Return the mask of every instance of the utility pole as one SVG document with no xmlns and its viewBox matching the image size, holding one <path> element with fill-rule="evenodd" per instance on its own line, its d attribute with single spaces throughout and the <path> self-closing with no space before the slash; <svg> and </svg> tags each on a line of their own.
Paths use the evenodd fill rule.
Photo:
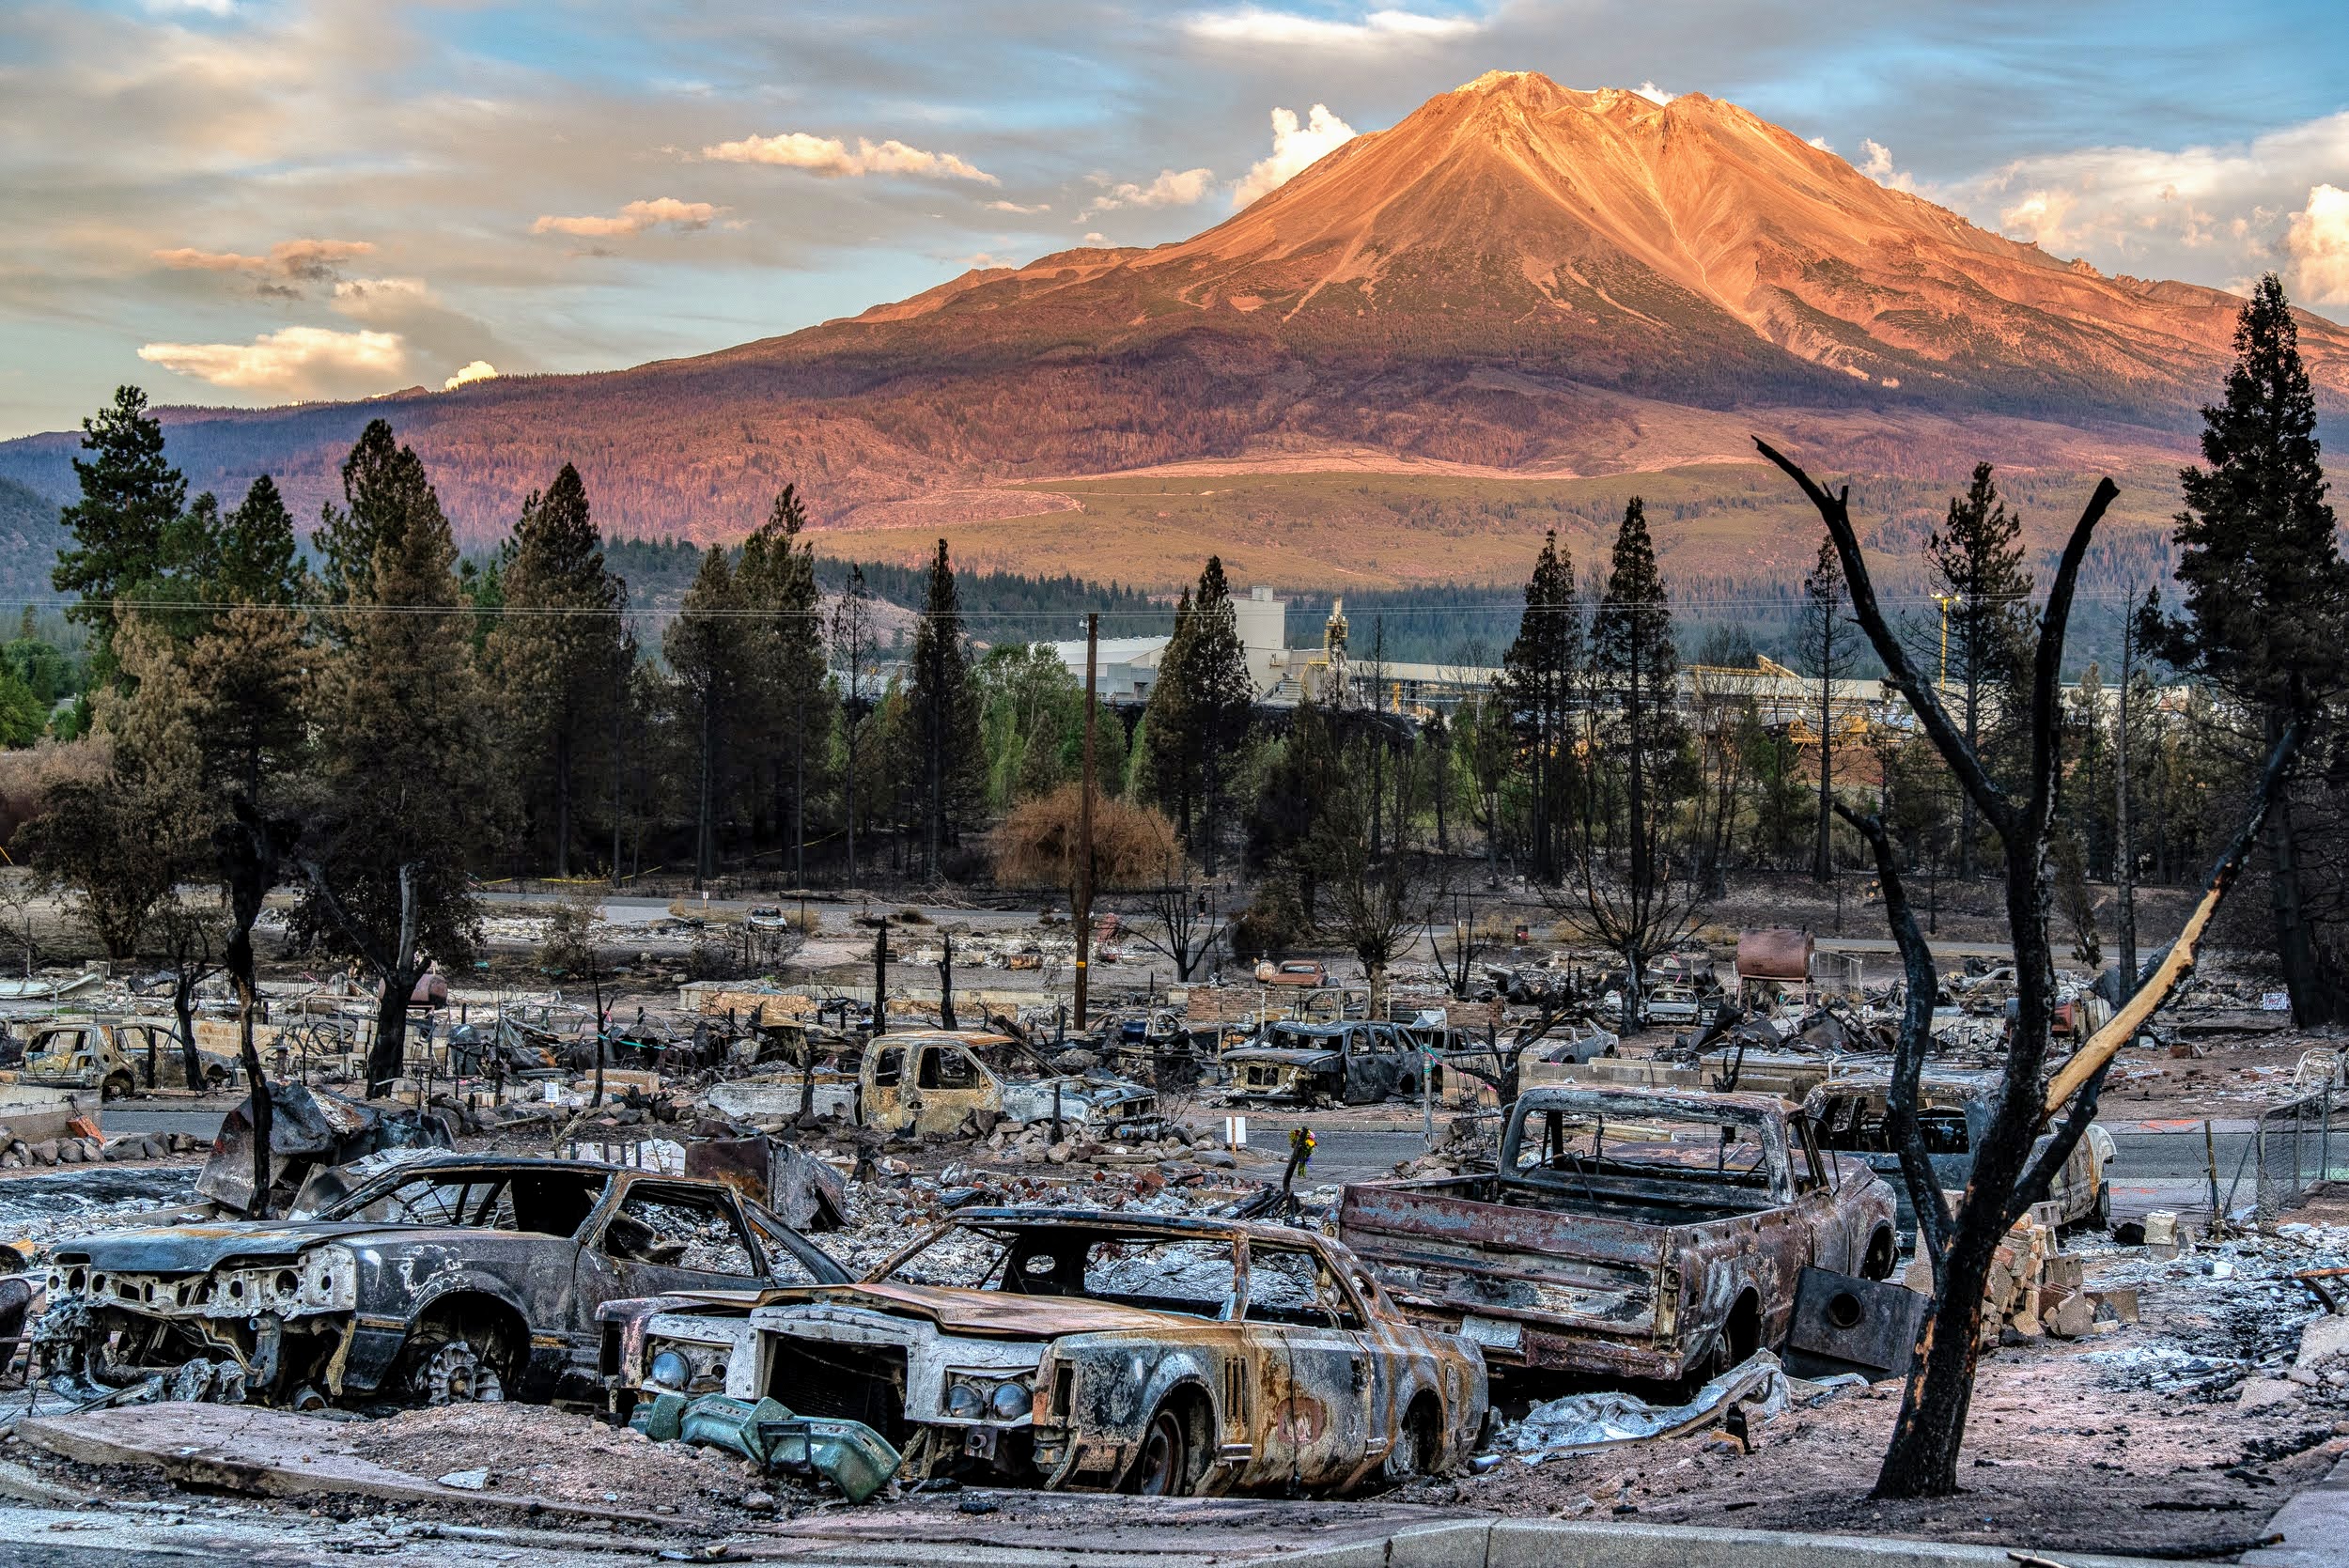
<svg viewBox="0 0 2349 1568">
<path fill-rule="evenodd" d="M 1077 1028 L 1081 1032 L 1088 1027 L 1089 961 L 1092 949 L 1092 904 L 1094 886 L 1093 801 L 1096 780 L 1096 734 L 1097 639 L 1097 613 L 1087 613 L 1086 623 L 1085 724 L 1083 736 L 1079 834 L 1079 852 L 1074 915 L 1077 931 L 1074 1011 Z"/>
<path fill-rule="evenodd" d="M 2129 766 L 2130 753 L 2129 718 L 2135 653 L 2134 616 L 2124 612 L 2122 629 L 2122 651 L 2115 735 L 2115 815 L 2114 877 L 2117 894 L 2116 962 L 2119 970 L 2116 995 L 2125 999 L 2132 993 L 2139 980 L 2134 904 L 2136 882 L 2130 806 Z"/>
</svg>

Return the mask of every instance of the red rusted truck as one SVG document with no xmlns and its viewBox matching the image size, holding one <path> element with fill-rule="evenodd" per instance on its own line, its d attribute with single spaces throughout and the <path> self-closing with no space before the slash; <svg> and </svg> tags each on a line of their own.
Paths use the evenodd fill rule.
<svg viewBox="0 0 2349 1568">
<path fill-rule="evenodd" d="M 1519 1097 L 1502 1133 L 1496 1173 L 1349 1185 L 1342 1197 L 1339 1233 L 1412 1317 L 1479 1343 L 1496 1374 L 1567 1374 L 1685 1383 L 1711 1375 L 1785 1340 L 1804 1267 L 1886 1279 L 1895 1260 L 1894 1197 L 1859 1158 L 1823 1155 L 1800 1109 L 1775 1096 L 1622 1086 L 1532 1088 Z"/>
</svg>

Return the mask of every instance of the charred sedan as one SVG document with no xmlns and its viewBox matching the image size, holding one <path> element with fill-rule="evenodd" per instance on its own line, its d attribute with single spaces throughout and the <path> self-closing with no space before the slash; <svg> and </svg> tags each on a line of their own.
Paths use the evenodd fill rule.
<svg viewBox="0 0 2349 1568">
<path fill-rule="evenodd" d="M 747 1400 L 770 1395 L 800 1415 L 862 1421 L 904 1452 L 903 1478 L 963 1476 L 1058 1488 L 1201 1495 L 1290 1489 L 1342 1490 L 1375 1477 L 1444 1472 L 1465 1463 L 1488 1409 L 1486 1368 L 1473 1344 L 1409 1324 L 1356 1258 L 1326 1237 L 1281 1227 L 1190 1217 L 1006 1209 L 977 1211 L 909 1249 L 856 1287 L 793 1293 L 747 1311 L 710 1299 L 616 1303 L 607 1309 L 607 1356 L 623 1406 L 648 1393 L 725 1392 Z"/>
<path fill-rule="evenodd" d="M 329 1403 L 436 1405 L 467 1400 L 590 1401 L 598 1397 L 596 1308 L 606 1300 L 679 1289 L 759 1290 L 784 1284 L 845 1282 L 848 1275 L 814 1244 L 725 1186 L 583 1162 L 495 1158 L 410 1162 L 361 1187 L 311 1220 L 182 1226 L 107 1234 L 57 1246 L 47 1280 L 50 1307 L 32 1334 L 38 1364 L 46 1374 L 119 1388 L 161 1374 L 169 1397 L 315 1408 Z"/>
<path fill-rule="evenodd" d="M 1257 1042 L 1224 1051 L 1221 1061 L 1229 1075 L 1229 1095 L 1235 1102 L 1300 1106 L 1378 1103 L 1397 1094 L 1409 1098 L 1419 1094 L 1423 1057 L 1414 1038 L 1399 1026 L 1382 1021 L 1361 1020 L 1333 1023 L 1276 1022 L 1268 1027 Z"/>
</svg>

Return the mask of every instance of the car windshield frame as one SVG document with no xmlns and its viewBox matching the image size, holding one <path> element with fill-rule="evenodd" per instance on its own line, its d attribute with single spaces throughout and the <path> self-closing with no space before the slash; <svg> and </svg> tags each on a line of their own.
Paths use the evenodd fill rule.
<svg viewBox="0 0 2349 1568">
<path fill-rule="evenodd" d="M 914 1289 L 951 1289 L 1048 1305 L 1057 1302 L 1089 1302 L 1218 1321 L 1231 1321 L 1241 1310 L 1242 1262 L 1237 1237 L 1221 1232 L 1081 1224 L 956 1222 L 943 1226 L 893 1256 L 864 1277 L 864 1284 Z M 1211 1312 L 1167 1296 L 1137 1301 L 1135 1293 L 1111 1293 L 1086 1288 L 1097 1261 L 1095 1250 L 1105 1244 L 1146 1248 L 1206 1248 L 1221 1250 L 1223 1291 Z M 972 1282 L 947 1283 L 902 1277 L 906 1269 L 938 1246 L 958 1236 L 981 1240 L 993 1250 L 984 1265 Z M 1021 1282 L 1038 1276 L 1012 1269 L 1014 1258 L 1023 1265 L 1044 1256 L 1072 1257 L 1078 1244 L 1083 1248 L 1084 1266 L 1079 1271 L 1080 1288 L 1041 1290 Z"/>
<path fill-rule="evenodd" d="M 482 1165 L 421 1161 L 396 1166 L 341 1199 L 316 1216 L 316 1222 L 369 1224 L 394 1228 L 433 1229 L 446 1227 L 417 1219 L 358 1219 L 359 1212 L 410 1182 L 431 1180 L 451 1185 L 505 1187 L 518 1176 L 552 1174 L 542 1169 L 521 1166 Z M 584 1229 L 612 1197 L 614 1176 L 608 1173 L 601 1176 L 601 1186 L 588 1204 L 580 1229 Z M 584 1183 L 598 1179 L 593 1172 L 565 1171 Z M 517 1231 L 517 1234 L 549 1234 L 552 1233 Z M 461 1220 L 449 1222 L 460 1228 L 486 1228 L 465 1226 Z M 575 1239 L 581 1231 L 575 1229 L 568 1239 Z"/>
</svg>

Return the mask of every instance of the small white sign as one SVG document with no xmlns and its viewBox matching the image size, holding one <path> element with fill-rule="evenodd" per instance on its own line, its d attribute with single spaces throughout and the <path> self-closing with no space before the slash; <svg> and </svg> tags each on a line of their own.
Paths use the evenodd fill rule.
<svg viewBox="0 0 2349 1568">
<path fill-rule="evenodd" d="M 2289 993 L 2284 991 L 2270 991 L 2262 993 L 2260 1004 L 2261 1010 L 2270 1012 L 2290 1012 L 2290 1001 Z"/>
<path fill-rule="evenodd" d="M 1247 1146 L 1247 1118 L 1243 1116 L 1228 1116 L 1223 1119 L 1225 1147 L 1229 1149 L 1236 1149 Z"/>
</svg>

